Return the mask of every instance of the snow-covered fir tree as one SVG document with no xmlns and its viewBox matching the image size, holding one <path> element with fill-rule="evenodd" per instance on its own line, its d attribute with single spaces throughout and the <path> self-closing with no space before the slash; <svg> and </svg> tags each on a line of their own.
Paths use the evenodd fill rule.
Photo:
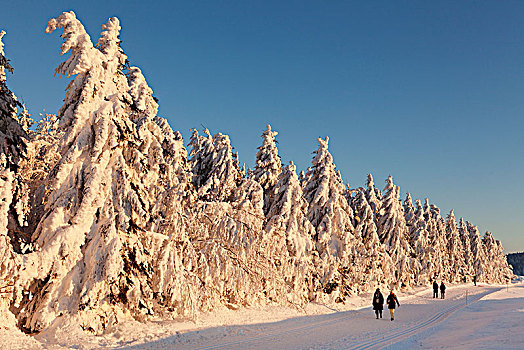
<svg viewBox="0 0 524 350">
<path fill-rule="evenodd" d="M 391 258 L 395 267 L 395 273 L 394 284 L 399 287 L 405 287 L 413 284 L 414 273 L 413 268 L 414 263 L 411 258 L 411 249 L 407 234 L 406 223 L 402 206 L 399 196 L 399 187 L 394 184 L 391 174 L 386 181 L 386 185 L 383 191 L 384 195 L 381 211 L 381 214 L 378 219 L 378 232 L 381 242 L 385 244 L 387 251 Z"/>
<path fill-rule="evenodd" d="M 425 213 L 422 204 L 418 198 L 415 202 L 415 207 L 414 218 L 409 233 L 409 238 L 412 249 L 412 255 L 416 258 L 414 267 L 415 271 L 416 283 L 424 285 L 430 282 L 434 275 L 434 267 L 433 256 L 435 255 L 435 251 L 429 243 L 429 224 L 424 214 Z"/>
<path fill-rule="evenodd" d="M 429 244 L 433 249 L 434 253 L 432 258 L 434 266 L 433 275 L 433 279 L 443 279 L 448 280 L 450 275 L 450 269 L 446 262 L 447 256 L 447 249 L 446 228 L 445 223 L 441 216 L 439 207 L 429 203 L 429 201 L 426 197 L 425 208 L 425 215 L 428 221 Z"/>
<path fill-rule="evenodd" d="M 158 105 L 139 70 L 132 67 L 124 74 L 126 57 L 120 47 L 118 18 L 110 18 L 105 26 L 96 47 L 73 12 L 65 12 L 60 16 L 49 21 L 46 32 L 50 33 L 59 28 L 64 28 L 62 55 L 71 50 L 71 56 L 57 68 L 58 75 L 77 76 L 69 83 L 63 106 L 58 113 L 63 134 L 58 145 L 61 158 L 43 182 L 43 194 L 33 210 L 41 215 L 32 236 L 38 251 L 25 255 L 17 287 L 24 291 L 18 301 L 18 318 L 23 328 L 29 331 L 38 331 L 50 324 L 57 316 L 74 314 L 86 330 L 100 332 L 128 310 L 138 319 L 152 312 L 153 292 L 153 266 L 150 256 L 164 239 L 150 231 L 160 225 L 168 210 L 164 204 L 168 200 L 179 181 L 177 169 L 180 163 L 177 157 L 185 151 L 172 149 L 181 146 L 156 117 Z"/>
<path fill-rule="evenodd" d="M 373 211 L 374 216 L 377 220 L 380 215 L 380 211 L 382 204 L 382 193 L 375 187 L 372 174 L 368 174 L 367 177 L 365 195 L 366 193 L 366 199 Z"/>
<path fill-rule="evenodd" d="M 335 167 L 332 156 L 328 150 L 329 137 L 324 139 L 318 138 L 319 147 L 315 152 L 312 164 L 305 176 L 304 183 L 304 197 L 308 203 L 308 218 L 315 228 L 314 243 L 326 270 L 319 273 L 326 292 L 339 287 L 343 289 L 340 279 L 340 270 L 344 267 L 351 252 L 351 248 L 354 243 L 353 230 L 353 212 L 345 197 L 346 189 L 340 176 Z"/>
<path fill-rule="evenodd" d="M 356 218 L 355 234 L 357 241 L 353 255 L 355 256 L 355 264 L 362 268 L 362 273 L 358 276 L 362 279 L 356 283 L 359 289 L 363 291 L 370 291 L 379 286 L 383 287 L 384 289 L 389 287 L 395 272 L 395 268 L 392 263 L 390 256 L 386 251 L 386 247 L 380 241 L 378 234 L 372 207 L 367 202 L 365 189 L 358 189 L 352 201 L 352 205 Z"/>
<path fill-rule="evenodd" d="M 23 107 L 17 99 L 13 92 L 10 91 L 6 84 L 6 72 L 13 72 L 13 69 L 4 55 L 3 44 L 2 39 L 6 31 L 0 31 L 0 152 L 4 155 L 0 161 L 1 168 L 9 168 L 15 172 L 21 158 L 25 152 L 27 135 L 25 131 L 18 122 L 18 116 L 19 110 Z"/>
<path fill-rule="evenodd" d="M 459 282 L 464 280 L 467 272 L 465 268 L 464 253 L 463 247 L 453 209 L 451 210 L 447 217 L 446 222 L 447 246 L 447 260 L 445 262 L 449 269 L 450 273 L 448 281 L 451 282 Z"/>
<path fill-rule="evenodd" d="M 412 198 L 410 193 L 409 192 L 406 194 L 406 198 L 403 203 L 404 213 L 405 217 L 406 225 L 408 232 L 412 232 L 413 227 L 416 222 L 416 209 L 414 205 L 413 204 Z"/>
<path fill-rule="evenodd" d="M 315 228 L 316 232 L 314 239 L 317 245 L 317 249 L 321 255 L 326 254 L 337 257 L 341 257 L 345 251 L 347 243 L 352 240 L 351 234 L 354 228 L 352 223 L 353 215 L 352 210 L 344 196 L 346 189 L 340 176 L 336 170 L 332 155 L 328 152 L 328 147 L 329 137 L 325 139 L 317 138 L 319 146 L 315 153 L 311 166 L 305 176 L 304 185 L 304 196 L 309 205 L 308 212 L 308 218 Z"/>
<path fill-rule="evenodd" d="M 266 130 L 262 134 L 263 141 L 262 145 L 258 147 L 258 151 L 256 155 L 256 164 L 251 176 L 255 180 L 260 183 L 264 191 L 264 211 L 266 214 L 273 200 L 274 194 L 274 187 L 282 170 L 281 160 L 276 145 L 275 137 L 278 133 L 276 131 L 272 131 L 271 127 L 268 123 Z"/>
<path fill-rule="evenodd" d="M 193 183 L 198 192 L 198 197 L 208 201 L 225 201 L 230 200 L 233 193 L 243 178 L 243 174 L 239 167 L 238 162 L 237 155 L 233 154 L 230 140 L 228 136 L 220 133 L 211 136 L 210 132 L 205 128 L 204 135 L 199 135 L 196 129 L 194 129 L 189 145 L 191 148 L 189 164 L 193 175 Z"/>
<path fill-rule="evenodd" d="M 495 240 L 491 232 L 487 231 L 484 236 L 483 241 L 484 249 L 486 257 L 486 265 L 484 269 L 484 274 L 488 283 L 507 283 L 510 281 L 513 274 L 502 251 L 502 247 L 499 241 Z"/>
<path fill-rule="evenodd" d="M 471 247 L 470 235 L 466 221 L 461 217 L 459 221 L 458 228 L 459 236 L 462 243 L 463 257 L 465 282 L 471 281 L 475 275 L 474 262 Z"/>
<path fill-rule="evenodd" d="M 0 30 L 0 199 L 0 280 L 2 281 L 0 291 L 0 311 L 2 319 L 6 319 L 10 323 L 14 323 L 14 318 L 9 310 L 13 295 L 13 287 L 16 280 L 20 263 L 20 258 L 18 254 L 22 249 L 21 245 L 26 237 L 21 237 L 21 232 L 17 229 L 24 220 L 21 208 L 23 193 L 19 164 L 26 156 L 27 134 L 18 121 L 18 113 L 22 106 L 18 101 L 14 93 L 9 90 L 6 83 L 6 72 L 13 72 L 13 69 L 4 55 L 4 45 L 2 39 L 6 32 Z"/>
<path fill-rule="evenodd" d="M 0 31 L 0 169 L 9 169 L 12 173 L 12 190 L 13 194 L 8 213 L 8 219 L 9 235 L 14 241 L 15 247 L 19 250 L 21 245 L 28 237 L 20 237 L 25 221 L 23 210 L 24 204 L 24 188 L 19 169 L 21 161 L 26 158 L 27 152 L 27 144 L 28 138 L 27 131 L 23 126 L 29 126 L 27 120 L 30 120 L 29 115 L 22 104 L 18 100 L 15 95 L 7 86 L 7 72 L 14 72 L 12 67 L 4 54 L 4 45 L 2 41 L 5 31 Z"/>
<path fill-rule="evenodd" d="M 477 277 L 477 281 L 487 282 L 487 276 L 484 272 L 486 264 L 486 258 L 481 235 L 477 227 L 469 222 L 466 222 L 467 227 L 469 234 L 470 244 L 471 248 L 473 271 L 474 275 Z"/>
<path fill-rule="evenodd" d="M 267 212 L 266 237 L 267 244 L 279 259 L 279 269 L 285 279 L 293 288 L 294 293 L 299 297 L 314 298 L 314 293 L 319 290 L 317 283 L 319 279 L 313 268 L 313 259 L 317 260 L 318 255 L 313 256 L 315 253 L 312 238 L 316 231 L 306 216 L 308 205 L 302 194 L 302 188 L 299 182 L 295 166 L 292 162 L 283 168 L 274 186 L 274 197 Z"/>
</svg>

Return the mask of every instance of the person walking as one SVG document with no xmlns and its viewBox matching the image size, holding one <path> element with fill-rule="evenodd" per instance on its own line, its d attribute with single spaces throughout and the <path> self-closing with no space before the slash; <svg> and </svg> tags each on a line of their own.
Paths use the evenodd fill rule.
<svg viewBox="0 0 524 350">
<path fill-rule="evenodd" d="M 474 285 L 476 286 L 477 285 L 476 281 L 477 283 L 477 278 L 476 274 L 473 278 Z"/>
<path fill-rule="evenodd" d="M 443 280 L 440 285 L 441 300 L 442 299 L 444 299 L 445 295 L 446 286 L 444 285 Z"/>
<path fill-rule="evenodd" d="M 438 298 L 439 285 L 438 284 L 436 280 L 434 280 L 433 285 L 433 298 Z"/>
<path fill-rule="evenodd" d="M 377 288 L 373 296 L 373 300 L 372 303 L 374 312 L 375 311 L 376 317 L 378 320 L 379 316 L 382 318 L 382 314 L 384 301 L 384 298 L 379 288 Z"/>
<path fill-rule="evenodd" d="M 400 305 L 396 296 L 393 292 L 394 291 L 391 291 L 387 298 L 386 302 L 388 306 L 389 311 L 390 309 L 391 321 L 395 320 L 394 319 L 394 312 L 396 305 L 400 306 Z"/>
</svg>

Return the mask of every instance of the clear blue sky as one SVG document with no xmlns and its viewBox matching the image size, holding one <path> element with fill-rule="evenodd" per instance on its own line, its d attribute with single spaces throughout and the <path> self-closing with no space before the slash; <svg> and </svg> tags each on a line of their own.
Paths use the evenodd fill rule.
<svg viewBox="0 0 524 350">
<path fill-rule="evenodd" d="M 0 4 L 0 29 L 6 30 L 5 50 L 15 69 L 15 74 L 8 77 L 8 85 L 26 104 L 34 116 L 43 111 L 56 112 L 62 101 L 67 81 L 53 77 L 54 68 L 65 58 L 59 57 L 59 33 L 43 34 L 47 20 L 67 10 L 74 10 L 95 42 L 108 18 L 115 15 L 121 20 L 123 47 L 131 63 L 141 68 L 160 103 L 160 112 L 188 141 L 190 128 L 205 125 L 212 133 L 221 132 L 229 134 L 242 162 L 252 167 L 265 125 L 269 122 L 278 132 L 279 151 L 285 163 L 292 159 L 301 170 L 310 165 L 317 137 L 330 136 L 330 149 L 345 180 L 352 187 L 362 186 L 370 171 L 381 190 L 388 174 L 392 174 L 402 193 L 411 192 L 414 198 L 428 198 L 446 214 L 451 209 L 501 240 L 507 252 L 524 251 L 524 68 L 524 1 L 265 1 L 89 1 L 7 1 Z"/>
</svg>

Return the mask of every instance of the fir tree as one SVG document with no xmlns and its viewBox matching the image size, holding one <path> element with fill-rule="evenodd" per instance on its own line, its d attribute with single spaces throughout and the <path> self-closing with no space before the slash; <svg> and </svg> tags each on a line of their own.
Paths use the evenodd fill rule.
<svg viewBox="0 0 524 350">
<path fill-rule="evenodd" d="M 447 249 L 446 230 L 445 223 L 440 214 L 440 209 L 433 204 L 429 205 L 429 201 L 426 199 L 426 205 L 429 227 L 428 225 L 429 240 L 429 244 L 433 247 L 434 253 L 433 257 L 434 265 L 433 278 L 439 278 L 444 280 L 448 280 L 451 273 L 449 267 L 446 263 L 447 255 Z"/>
<path fill-rule="evenodd" d="M 477 276 L 477 281 L 482 281 L 487 282 L 487 277 L 484 271 L 486 263 L 485 260 L 486 259 L 481 236 L 477 226 L 467 222 L 467 228 L 469 233 L 469 237 L 471 246 L 472 259 L 473 269 L 475 276 Z"/>
<path fill-rule="evenodd" d="M 423 285 L 428 283 L 433 278 L 434 265 L 433 260 L 434 250 L 429 243 L 429 236 L 428 227 L 429 225 L 424 214 L 424 210 L 420 201 L 418 198 L 415 202 L 415 209 L 413 223 L 410 229 L 409 236 L 410 242 L 413 250 L 412 253 L 416 258 L 415 271 L 416 269 L 416 282 Z"/>
<path fill-rule="evenodd" d="M 382 204 L 382 193 L 374 186 L 373 177 L 371 174 L 368 174 L 367 177 L 365 195 L 366 193 L 366 199 L 373 211 L 375 218 L 377 218 L 381 215 L 380 211 Z"/>
<path fill-rule="evenodd" d="M 20 235 L 19 226 L 24 224 L 23 209 L 23 186 L 19 165 L 22 160 L 26 158 L 26 152 L 27 134 L 19 123 L 17 111 L 22 107 L 16 97 L 9 89 L 6 84 L 6 71 L 13 73 L 13 69 L 4 55 L 2 38 L 6 32 L 0 30 L 0 199 L 0 279 L 2 283 L 2 293 L 0 293 L 0 312 L 4 319 L 8 318 L 8 322 L 14 325 L 14 319 L 10 311 L 13 295 L 13 287 L 16 282 L 21 259 L 18 254 L 24 250 L 22 245 L 28 238 Z"/>
<path fill-rule="evenodd" d="M 410 193 L 406 193 L 406 198 L 403 204 L 405 218 L 408 231 L 408 232 L 412 232 L 412 228 L 415 224 L 416 218 L 415 212 L 416 210 L 413 204 L 412 199 Z"/>
<path fill-rule="evenodd" d="M 464 254 L 463 260 L 465 268 L 464 272 L 465 278 L 464 282 L 472 281 L 474 275 L 475 277 L 474 262 L 473 257 L 471 249 L 470 234 L 465 220 L 461 217 L 459 221 L 458 230 L 461 241 Z"/>
<path fill-rule="evenodd" d="M 204 129 L 205 136 L 201 136 L 194 130 L 189 144 L 192 148 L 189 163 L 193 173 L 194 178 L 193 182 L 198 192 L 198 197 L 207 201 L 224 201 L 231 200 L 231 196 L 242 179 L 243 175 L 238 165 L 237 156 L 232 152 L 232 148 L 229 137 L 220 133 L 212 136 L 206 128 Z"/>
<path fill-rule="evenodd" d="M 285 280 L 292 286 L 295 293 L 304 297 L 313 298 L 312 292 L 314 288 L 312 258 L 314 246 L 312 240 L 315 230 L 307 218 L 307 203 L 302 195 L 302 189 L 297 177 L 295 164 L 291 163 L 282 170 L 275 185 L 274 199 L 268 209 L 266 229 L 268 233 L 266 237 L 267 245 L 271 250 L 278 252 L 277 256 L 282 260 L 279 264 Z"/>
<path fill-rule="evenodd" d="M 0 161 L 0 165 L 3 169 L 8 168 L 16 172 L 20 160 L 25 153 L 27 135 L 25 131 L 18 122 L 18 111 L 22 106 L 13 93 L 9 89 L 6 84 L 6 71 L 13 73 L 13 69 L 4 55 L 2 38 L 6 33 L 0 30 L 0 153 L 4 155 Z"/>
<path fill-rule="evenodd" d="M 317 265 L 323 266 L 326 270 L 319 272 L 324 289 L 329 295 L 335 288 L 338 292 L 332 295 L 335 299 L 340 298 L 339 291 L 345 289 L 340 280 L 340 270 L 346 267 L 354 240 L 353 233 L 353 213 L 344 195 L 346 190 L 340 175 L 336 170 L 332 155 L 328 152 L 328 137 L 324 139 L 318 138 L 319 147 L 315 152 L 312 164 L 305 176 L 304 185 L 304 197 L 308 203 L 308 218 L 315 228 L 316 232 L 313 238 L 322 263 Z"/>
<path fill-rule="evenodd" d="M 276 146 L 275 137 L 278 133 L 271 130 L 271 126 L 268 124 L 266 129 L 262 135 L 263 143 L 258 149 L 256 157 L 256 165 L 251 175 L 253 179 L 260 183 L 264 191 L 264 212 L 267 213 L 274 197 L 274 187 L 282 170 L 281 160 Z"/>
<path fill-rule="evenodd" d="M 7 217 L 8 223 L 8 233 L 13 241 L 14 246 L 17 251 L 21 251 L 21 246 L 29 239 L 28 235 L 23 234 L 22 230 L 26 223 L 26 219 L 24 214 L 24 210 L 27 205 L 25 195 L 25 189 L 22 180 L 23 173 L 19 171 L 20 163 L 27 158 L 27 149 L 28 135 L 22 124 L 26 126 L 31 123 L 28 113 L 23 106 L 17 99 L 13 92 L 9 90 L 6 83 L 7 79 L 6 72 L 13 72 L 13 69 L 4 54 L 2 38 L 6 33 L 0 30 L 0 170 L 7 169 L 12 172 L 12 183 L 11 187 L 12 195 Z"/>
<path fill-rule="evenodd" d="M 312 164 L 305 177 L 304 196 L 309 205 L 308 214 L 308 218 L 315 228 L 316 232 L 314 239 L 317 244 L 317 249 L 321 255 L 326 253 L 333 256 L 341 256 L 346 248 L 346 242 L 351 235 L 353 228 L 352 220 L 353 214 L 351 209 L 344 196 L 346 189 L 341 178 L 335 168 L 332 157 L 328 150 L 328 144 L 329 138 L 324 139 L 318 138 L 319 148 L 314 152 L 315 154 Z"/>
<path fill-rule="evenodd" d="M 395 273 L 395 283 L 399 286 L 408 286 L 412 284 L 413 274 L 413 263 L 411 259 L 410 247 L 408 241 L 406 225 L 402 206 L 399 197 L 399 188 L 393 184 L 392 175 L 386 181 L 386 185 L 383 192 L 384 196 L 381 212 L 382 214 L 378 220 L 378 232 L 381 242 L 385 244 L 387 250 L 396 268 Z"/>
<path fill-rule="evenodd" d="M 464 253 L 462 243 L 460 239 L 459 231 L 457 225 L 453 210 L 451 210 L 447 218 L 446 223 L 447 245 L 447 259 L 446 263 L 449 268 L 450 272 L 450 277 L 449 282 L 458 282 L 463 280 L 466 273 L 464 263 Z"/>
<path fill-rule="evenodd" d="M 361 244 L 355 245 L 356 249 L 353 255 L 356 257 L 356 265 L 362 266 L 362 273 L 358 276 L 362 279 L 358 282 L 360 290 L 370 291 L 378 286 L 389 287 L 393 275 L 394 277 L 394 267 L 390 258 L 386 251 L 386 247 L 381 243 L 378 235 L 372 208 L 367 201 L 364 190 L 358 189 L 352 202 L 353 208 L 355 212 L 355 218 L 358 218 L 355 230 L 356 241 Z"/>
<path fill-rule="evenodd" d="M 502 247 L 499 241 L 495 240 L 491 232 L 487 231 L 484 236 L 483 239 L 484 250 L 486 258 L 485 262 L 484 273 L 487 282 L 492 283 L 508 283 L 513 276 L 513 274 L 507 263 L 507 260 L 502 251 Z"/>
<path fill-rule="evenodd" d="M 164 237 L 150 231 L 159 227 L 166 215 L 165 203 L 179 203 L 168 199 L 179 178 L 176 170 L 181 161 L 175 158 L 186 151 L 171 148 L 180 146 L 156 118 L 157 104 L 140 71 L 132 67 L 124 74 L 126 58 L 120 47 L 118 19 L 112 17 L 103 27 L 102 36 L 95 47 L 73 12 L 66 12 L 49 22 L 46 32 L 50 33 L 58 28 L 64 28 L 62 54 L 71 51 L 71 56 L 56 69 L 59 75 L 76 76 L 69 84 L 63 105 L 58 114 L 63 135 L 58 145 L 58 151 L 62 156 L 42 184 L 44 191 L 34 209 L 40 216 L 33 235 L 38 251 L 25 255 L 18 288 L 25 290 L 17 304 L 21 326 L 29 331 L 38 331 L 45 327 L 59 314 L 66 314 L 84 319 L 84 329 L 94 332 L 100 332 L 111 323 L 116 322 L 122 309 L 129 310 L 134 317 L 142 319 L 153 312 L 153 262 L 150 255 L 163 243 Z"/>
</svg>

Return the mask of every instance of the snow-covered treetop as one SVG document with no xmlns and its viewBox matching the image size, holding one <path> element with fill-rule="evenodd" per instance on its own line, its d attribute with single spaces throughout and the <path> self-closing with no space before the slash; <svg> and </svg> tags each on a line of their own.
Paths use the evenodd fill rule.
<svg viewBox="0 0 524 350">
<path fill-rule="evenodd" d="M 452 230 L 456 230 L 457 228 L 457 224 L 456 219 L 454 214 L 454 210 L 451 210 L 446 219 L 448 229 Z"/>
<path fill-rule="evenodd" d="M 108 56 L 117 57 L 117 61 L 120 65 L 124 65 L 126 61 L 127 57 L 123 52 L 120 46 L 120 41 L 119 36 L 121 28 L 118 18 L 112 17 L 102 26 L 103 30 L 96 46 L 100 51 Z"/>
<path fill-rule="evenodd" d="M 365 193 L 367 202 L 371 207 L 373 211 L 374 215 L 378 215 L 381 207 L 382 206 L 381 199 L 381 194 L 379 190 L 374 186 L 373 176 L 370 174 L 368 174 L 367 177 Z"/>
<path fill-rule="evenodd" d="M 374 185 L 373 177 L 372 174 L 368 174 L 367 177 L 366 185 L 369 190 L 373 189 Z"/>
<path fill-rule="evenodd" d="M 135 104 L 134 107 L 144 115 L 151 117 L 156 116 L 158 111 L 158 104 L 155 100 L 153 96 L 153 92 L 147 83 L 140 69 L 136 67 L 130 67 L 127 74 L 129 87 L 129 92 L 132 97 Z"/>
<path fill-rule="evenodd" d="M 282 170 L 281 160 L 276 145 L 275 136 L 279 133 L 272 130 L 270 125 L 268 124 L 266 129 L 261 136 L 263 139 L 263 143 L 258 149 L 256 157 L 256 165 L 252 175 L 253 179 L 259 182 L 265 191 L 276 183 L 278 176 Z"/>
<path fill-rule="evenodd" d="M 316 229 L 317 233 L 316 239 L 318 243 L 318 249 L 321 254 L 325 251 L 334 256 L 340 256 L 347 247 L 352 237 L 352 233 L 354 229 L 352 222 L 353 218 L 353 212 L 345 197 L 346 189 L 339 172 L 336 169 L 332 156 L 328 150 L 329 136 L 324 139 L 318 137 L 319 148 L 314 152 L 315 156 L 309 169 L 305 177 L 304 193 L 304 197 L 309 204 L 308 217 L 311 222 Z"/>
<path fill-rule="evenodd" d="M 318 149 L 314 152 L 315 156 L 312 161 L 312 165 L 308 170 L 305 177 L 304 196 L 311 206 L 314 202 L 315 206 L 310 207 L 310 210 L 317 206 L 319 210 L 324 206 L 330 197 L 330 192 L 334 189 L 338 190 L 339 193 L 343 193 L 345 189 L 341 178 L 336 185 L 331 183 L 333 181 L 332 178 L 336 178 L 338 174 L 335 169 L 332 156 L 328 150 L 329 137 L 326 136 L 327 139 L 317 138 L 319 145 Z M 318 224 L 321 219 L 317 212 L 316 214 L 309 218 L 315 226 Z M 336 187 L 331 188 L 332 184 Z"/>
<path fill-rule="evenodd" d="M 400 199 L 397 197 L 396 188 L 396 187 L 393 182 L 393 179 L 391 175 L 390 174 L 386 180 L 385 179 L 386 185 L 383 191 L 385 195 L 386 198 L 393 198 L 397 200 Z"/>
<path fill-rule="evenodd" d="M 16 166 L 20 158 L 25 151 L 26 147 L 25 141 L 27 134 L 20 124 L 18 116 L 18 108 L 22 106 L 22 111 L 21 116 L 24 118 L 29 116 L 23 105 L 19 102 L 13 92 L 9 90 L 6 84 L 6 80 L 5 69 L 13 73 L 13 69 L 4 55 L 2 37 L 6 34 L 2 30 L 0 33 L 0 154 L 5 155 L 0 158 L 0 167 Z"/>
<path fill-rule="evenodd" d="M 4 51 L 3 49 L 4 45 L 2 39 L 6 32 L 2 30 L 1 32 L 0 30 L 0 83 L 6 81 L 5 70 L 6 68 L 9 72 L 13 72 L 13 68 L 10 65 L 8 61 L 5 57 Z"/>
<path fill-rule="evenodd" d="M 406 198 L 404 202 L 404 209 L 405 213 L 406 221 L 408 225 L 412 225 L 414 223 L 415 217 L 415 208 L 413 205 L 412 198 L 409 192 L 408 192 L 406 196 Z"/>
<path fill-rule="evenodd" d="M 199 197 L 208 201 L 225 201 L 230 200 L 233 192 L 237 186 L 243 175 L 239 167 L 236 154 L 233 154 L 230 140 L 228 135 L 218 133 L 212 136 L 207 128 L 204 130 L 205 136 L 201 136 L 194 128 L 189 145 L 191 148 L 189 165 L 193 174 L 193 183 L 198 191 Z"/>
<path fill-rule="evenodd" d="M 61 36 L 64 40 L 61 46 L 61 56 L 71 50 L 71 55 L 69 59 L 63 62 L 56 68 L 55 73 L 69 77 L 88 70 L 92 67 L 95 62 L 100 63 L 102 59 L 102 52 L 94 48 L 90 37 L 82 24 L 76 17 L 74 11 L 64 12 L 58 17 L 50 19 L 45 30 L 46 33 L 51 33 L 59 28 L 63 28 L 64 32 Z"/>
</svg>

